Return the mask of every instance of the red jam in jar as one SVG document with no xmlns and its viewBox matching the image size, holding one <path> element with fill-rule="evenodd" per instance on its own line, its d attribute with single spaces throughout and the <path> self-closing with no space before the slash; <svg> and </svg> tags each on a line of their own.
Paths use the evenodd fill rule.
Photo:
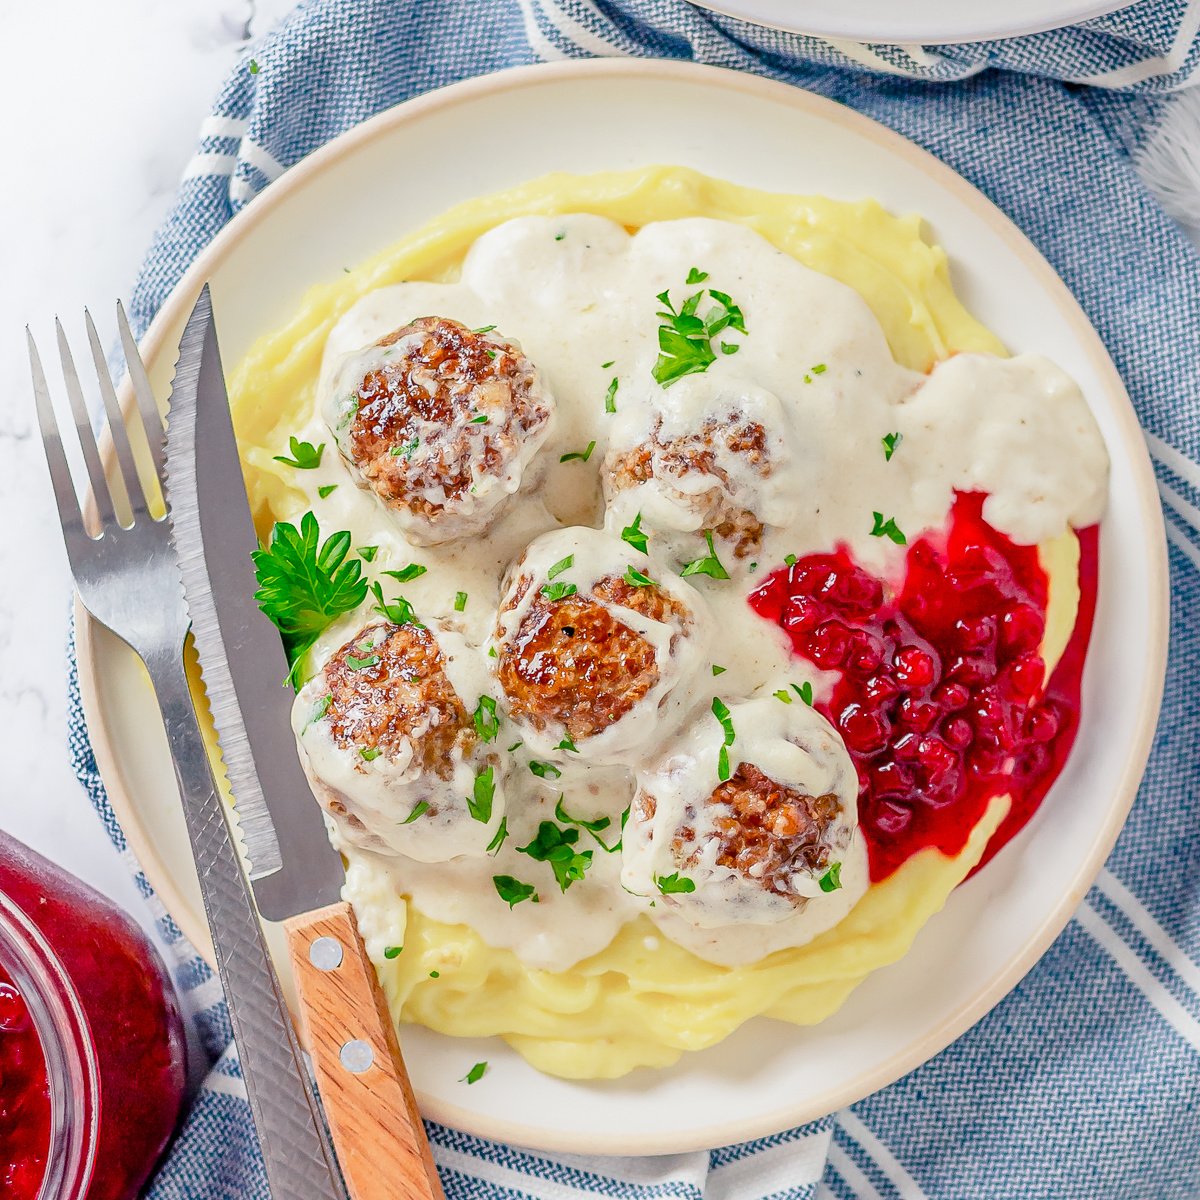
<svg viewBox="0 0 1200 1200">
<path fill-rule="evenodd" d="M 184 1094 L 186 1056 L 181 1018 L 163 963 L 139 927 L 110 901 L 0 831 L 0 1194 L 7 1200 L 131 1200 L 140 1192 L 174 1129 Z"/>
<path fill-rule="evenodd" d="M 1081 674 L 1094 612 L 1097 582 L 1097 528 L 1079 531 L 1081 600 L 1072 639 L 1048 681 L 1040 651 L 1046 623 L 1049 584 L 1035 547 L 1017 545 L 983 521 L 984 494 L 958 495 L 946 530 L 908 546 L 904 579 L 896 589 L 858 566 L 847 549 L 807 556 L 772 573 L 749 599 L 756 612 L 782 626 L 798 655 L 837 676 L 831 695 L 817 706 L 841 734 L 860 777 L 859 816 L 867 844 L 872 880 L 885 879 L 912 854 L 928 845 L 957 855 L 994 796 L 1011 795 L 1011 810 L 989 843 L 984 863 L 1026 824 L 1065 762 L 1077 729 Z"/>
</svg>

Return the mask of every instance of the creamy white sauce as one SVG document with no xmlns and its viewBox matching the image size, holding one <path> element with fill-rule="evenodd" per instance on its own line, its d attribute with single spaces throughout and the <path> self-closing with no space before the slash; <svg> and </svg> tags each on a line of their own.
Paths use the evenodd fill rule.
<svg viewBox="0 0 1200 1200">
<path fill-rule="evenodd" d="M 514 219 L 479 238 L 466 258 L 458 284 L 411 283 L 377 290 L 352 307 L 328 338 L 318 407 L 298 437 L 330 442 L 322 410 L 336 403 L 345 359 L 420 315 L 447 316 L 518 342 L 545 379 L 558 407 L 553 430 L 529 469 L 546 471 L 539 483 L 505 506 L 484 534 L 423 549 L 410 546 L 373 496 L 358 489 L 336 453 L 288 482 L 306 490 L 324 531 L 351 529 L 355 544 L 380 547 L 367 573 L 412 602 L 423 621 L 441 620 L 484 668 L 505 572 L 536 537 L 561 527 L 606 525 L 600 473 L 611 444 L 635 445 L 657 414 L 678 427 L 730 404 L 763 419 L 774 469 L 767 480 L 733 472 L 734 484 L 766 526 L 760 548 L 740 561 L 717 542 L 730 581 L 689 577 L 714 632 L 680 726 L 707 738 L 713 694 L 734 703 L 769 694 L 779 686 L 811 680 L 822 695 L 822 674 L 791 656 L 782 632 L 753 613 L 745 596 L 782 559 L 847 544 L 867 569 L 894 575 L 905 549 L 871 533 L 874 511 L 894 520 L 911 542 L 922 530 L 943 525 L 956 487 L 989 491 L 986 518 L 1016 541 L 1033 543 L 1100 519 L 1106 488 L 1108 459 L 1079 388 L 1043 357 L 957 356 L 924 377 L 896 364 L 870 308 L 852 289 L 804 267 L 744 227 L 701 218 L 652 224 L 632 237 L 608 219 L 578 216 Z M 478 855 L 433 863 L 377 854 L 338 838 L 351 864 L 346 893 L 361 909 L 401 894 L 434 919 L 470 925 L 491 945 L 509 947 L 530 965 L 561 970 L 602 948 L 634 913 L 648 912 L 666 934 L 715 959 L 731 952 L 692 918 L 673 927 L 668 907 L 620 888 L 621 857 L 596 847 L 585 878 L 561 893 L 547 865 L 520 853 L 564 793 L 566 812 L 581 818 L 610 817 L 610 843 L 633 793 L 633 760 L 622 769 L 555 760 L 564 775 L 543 781 L 529 771 L 530 748 L 507 720 L 498 735 L 509 837 L 494 857 Z M 743 311 L 747 332 L 720 335 L 739 349 L 664 390 L 651 377 L 658 349 L 657 294 L 667 289 L 677 308 L 700 286 L 727 292 Z M 754 953 L 809 939 L 852 903 L 866 876 L 857 832 L 844 855 L 842 891 L 813 897 L 806 909 L 783 920 L 738 925 L 762 931 Z M 706 553 L 703 538 L 687 512 L 687 485 L 675 496 L 643 488 L 640 508 L 660 572 Z M 540 901 L 506 906 L 491 882 L 500 873 L 535 884 Z M 317 665 L 369 618 L 363 611 L 329 629 L 313 652 Z M 428 573 L 403 585 L 381 575 L 415 561 Z M 893 458 L 885 462 L 881 438 L 901 434 Z M 588 461 L 558 461 L 596 442 Z M 613 512 L 606 527 L 616 534 L 630 514 Z M 684 284 L 693 266 L 709 274 L 702 284 Z M 615 413 L 605 412 L 605 396 L 616 379 Z M 327 499 L 316 499 L 318 486 L 339 484 Z M 453 607 L 459 591 L 469 595 L 464 612 Z M 646 759 L 668 738 L 663 728 Z M 582 830 L 578 850 L 592 842 Z"/>
</svg>

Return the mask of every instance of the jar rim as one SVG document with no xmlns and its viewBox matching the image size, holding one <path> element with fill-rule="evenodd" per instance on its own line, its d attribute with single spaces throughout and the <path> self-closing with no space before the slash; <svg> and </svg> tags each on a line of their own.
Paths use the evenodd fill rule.
<svg viewBox="0 0 1200 1200">
<path fill-rule="evenodd" d="M 59 1196 L 83 1197 L 91 1181 L 97 1153 L 100 1109 L 100 1074 L 90 1025 L 78 994 L 61 960 L 35 923 L 17 903 L 0 890 L 0 961 L 25 1001 L 45 1058 L 51 1105 L 51 1129 L 46 1169 L 37 1200 L 56 1200 Z"/>
</svg>

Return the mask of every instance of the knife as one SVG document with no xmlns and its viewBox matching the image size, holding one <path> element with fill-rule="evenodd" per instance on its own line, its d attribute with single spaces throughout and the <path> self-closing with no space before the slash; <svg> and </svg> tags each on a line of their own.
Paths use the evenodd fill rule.
<svg viewBox="0 0 1200 1200">
<path fill-rule="evenodd" d="M 255 900 L 264 919 L 284 922 L 308 1047 L 346 1185 L 353 1200 L 442 1199 L 442 1190 L 384 997 L 366 953 L 350 904 L 340 899 L 345 868 L 328 840 L 323 817 L 302 769 L 290 721 L 289 666 L 278 631 L 253 601 L 257 585 L 251 554 L 259 547 L 243 478 L 221 364 L 209 288 L 206 283 L 185 328 L 180 353 L 197 355 L 198 368 L 175 383 L 169 411 L 167 441 L 167 501 L 196 647 L 247 854 Z"/>
</svg>

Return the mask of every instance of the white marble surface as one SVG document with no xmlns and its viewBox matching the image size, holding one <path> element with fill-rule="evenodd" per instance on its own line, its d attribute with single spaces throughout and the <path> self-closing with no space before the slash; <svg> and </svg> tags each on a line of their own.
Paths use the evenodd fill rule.
<svg viewBox="0 0 1200 1200">
<path fill-rule="evenodd" d="M 6 780 L 0 792 L 0 826 L 95 885 L 145 920 L 147 912 L 73 775 L 67 753 L 65 643 L 71 586 L 40 443 L 36 438 L 23 329 L 29 323 L 45 355 L 53 354 L 53 316 L 60 313 L 73 340 L 82 341 L 82 308 L 90 305 L 106 338 L 113 336 L 112 303 L 127 296 L 140 261 L 193 150 L 196 131 L 224 77 L 259 36 L 292 7 L 292 0 L 148 0 L 40 0 L 35 4 L 9 6 L 0 21 L 0 109 L 5 112 L 5 184 L 0 195 L 0 474 L 0 714 L 0 756 Z"/>
</svg>

